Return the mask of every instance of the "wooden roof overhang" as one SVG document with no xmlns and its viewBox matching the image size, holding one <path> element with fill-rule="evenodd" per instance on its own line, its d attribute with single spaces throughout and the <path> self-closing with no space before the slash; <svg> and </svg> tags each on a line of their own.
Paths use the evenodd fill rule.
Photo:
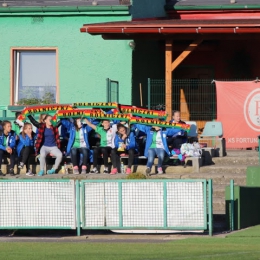
<svg viewBox="0 0 260 260">
<path fill-rule="evenodd" d="M 151 20 L 128 21 L 124 22 L 114 22 L 91 24 L 86 24 L 79 30 L 82 32 L 88 33 L 92 35 L 101 35 L 105 39 L 123 39 L 136 39 L 140 38 L 145 39 L 165 39 L 165 102 L 168 119 L 171 119 L 172 113 L 172 82 L 173 72 L 204 40 L 211 39 L 217 39 L 225 40 L 229 39 L 233 40 L 244 39 L 249 40 L 260 39 L 260 19 L 243 19 L 235 20 L 231 19 L 197 20 L 178 20 L 155 19 Z M 173 60 L 173 41 L 180 39 L 187 39 L 192 40 L 187 47 L 180 53 L 178 57 Z M 182 92 L 179 100 L 185 100 L 185 96 Z"/>
<path fill-rule="evenodd" d="M 84 24 L 80 29 L 81 32 L 93 35 L 101 35 L 105 39 L 122 39 L 145 38 L 166 38 L 173 35 L 184 35 L 189 36 L 202 35 L 206 36 L 227 34 L 231 35 L 254 34 L 260 34 L 260 19 L 244 19 L 234 20 L 230 19 L 222 20 L 224 19 L 204 20 L 173 20 L 157 19 L 155 20 L 141 20 L 135 21 L 113 22 L 90 24 Z"/>
</svg>

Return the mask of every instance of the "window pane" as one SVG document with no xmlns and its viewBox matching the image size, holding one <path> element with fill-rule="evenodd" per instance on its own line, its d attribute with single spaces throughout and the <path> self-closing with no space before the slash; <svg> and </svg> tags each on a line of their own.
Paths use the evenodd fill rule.
<svg viewBox="0 0 260 260">
<path fill-rule="evenodd" d="M 46 97 L 49 101 L 56 102 L 56 51 L 23 51 L 19 53 L 19 62 L 18 99 L 39 99 L 40 104 L 42 99 L 46 100 Z"/>
</svg>

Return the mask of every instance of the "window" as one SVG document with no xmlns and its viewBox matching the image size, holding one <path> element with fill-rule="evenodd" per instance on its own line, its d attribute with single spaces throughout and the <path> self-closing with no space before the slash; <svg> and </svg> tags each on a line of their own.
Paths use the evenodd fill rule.
<svg viewBox="0 0 260 260">
<path fill-rule="evenodd" d="M 37 104 L 57 103 L 57 77 L 56 54 L 56 50 L 14 50 L 13 53 L 13 103 L 22 105 Z"/>
</svg>

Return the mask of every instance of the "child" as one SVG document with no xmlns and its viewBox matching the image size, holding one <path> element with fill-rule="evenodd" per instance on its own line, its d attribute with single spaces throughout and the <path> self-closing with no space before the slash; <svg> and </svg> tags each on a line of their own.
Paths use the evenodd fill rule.
<svg viewBox="0 0 260 260">
<path fill-rule="evenodd" d="M 69 129 L 69 139 L 67 147 L 67 154 L 71 154 L 71 159 L 73 166 L 73 173 L 75 174 L 79 174 L 79 155 L 82 154 L 83 156 L 82 174 L 86 174 L 87 166 L 89 162 L 89 150 L 88 133 L 93 130 L 92 129 L 92 128 L 85 124 L 81 124 L 81 119 L 77 119 L 72 123 L 66 119 L 62 119 L 61 122 L 62 126 L 66 127 L 66 129 Z"/>
<path fill-rule="evenodd" d="M 29 159 L 30 155 L 35 154 L 34 143 L 35 143 L 36 135 L 32 130 L 32 124 L 28 123 L 24 123 L 23 130 L 19 137 L 19 142 L 17 147 L 17 151 L 19 158 L 21 155 L 22 160 L 18 166 L 18 168 L 22 169 L 26 164 L 27 173 L 25 174 L 28 176 L 34 176 L 34 175 L 31 170 L 29 164 Z"/>
<path fill-rule="evenodd" d="M 116 125 L 110 126 L 110 121 L 108 120 L 103 120 L 102 122 L 102 126 L 97 126 L 93 124 L 88 120 L 86 119 L 85 123 L 97 132 L 100 136 L 101 138 L 100 143 L 100 147 L 96 147 L 94 150 L 93 155 L 93 168 L 91 172 L 92 173 L 99 173 L 97 169 L 97 167 L 98 159 L 99 155 L 103 154 L 104 165 L 104 169 L 103 173 L 105 174 L 109 174 L 108 167 L 108 157 L 111 152 L 112 148 L 115 148 L 114 141 L 116 133 Z"/>
<path fill-rule="evenodd" d="M 129 133 L 127 133 L 127 128 L 123 125 L 118 123 L 117 128 L 117 134 L 115 138 L 115 147 L 116 148 L 112 149 L 111 156 L 113 167 L 113 169 L 110 174 L 112 174 L 112 175 L 117 173 L 117 163 L 118 155 L 123 154 L 121 153 L 127 154 L 129 155 L 128 162 L 128 166 L 126 170 L 126 174 L 130 174 L 131 172 L 131 168 L 133 164 L 134 160 L 134 156 L 136 149 L 136 144 L 135 135 L 133 131 Z"/>
<path fill-rule="evenodd" d="M 148 158 L 146 172 L 148 174 L 150 174 L 152 165 L 153 165 L 155 156 L 157 155 L 158 159 L 158 174 L 163 174 L 162 165 L 164 158 L 166 152 L 170 157 L 170 152 L 167 145 L 167 141 L 166 140 L 167 136 L 171 136 L 183 132 L 183 130 L 176 129 L 172 128 L 169 128 L 163 129 L 157 126 L 152 127 L 138 124 L 134 126 L 141 131 L 146 133 L 147 137 L 144 155 Z"/>
<path fill-rule="evenodd" d="M 0 131 L 0 176 L 3 176 L 3 174 L 1 170 L 1 167 L 3 156 L 6 155 L 9 157 L 10 157 L 10 162 L 9 175 L 14 176 L 15 155 L 16 137 L 16 135 L 12 128 L 11 122 L 6 120 L 7 121 L 3 121 L 2 124 L 3 129 L 1 130 Z"/>
<path fill-rule="evenodd" d="M 38 133 L 35 146 L 36 153 L 37 155 L 40 151 L 40 171 L 37 176 L 43 176 L 44 174 L 44 169 L 46 161 L 46 155 L 51 154 L 56 157 L 55 162 L 55 164 L 52 169 L 47 171 L 47 174 L 54 174 L 56 170 L 57 170 L 62 159 L 62 154 L 60 150 L 59 149 L 60 145 L 59 134 L 58 128 L 53 126 L 51 122 L 52 116 L 48 115 L 44 115 L 46 116 L 43 119 L 43 123 L 38 123 L 35 119 L 34 121 L 35 125 L 38 129 Z"/>
</svg>

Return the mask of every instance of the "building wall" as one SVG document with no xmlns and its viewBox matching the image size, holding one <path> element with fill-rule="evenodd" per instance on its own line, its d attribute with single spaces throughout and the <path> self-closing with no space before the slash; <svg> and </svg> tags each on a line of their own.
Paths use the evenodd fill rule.
<svg viewBox="0 0 260 260">
<path fill-rule="evenodd" d="M 166 13 L 164 8 L 165 4 L 165 0 L 132 0 L 132 7 L 131 11 L 133 18 L 133 19 L 146 18 L 162 17 L 166 16 Z"/>
<path fill-rule="evenodd" d="M 136 40 L 136 47 L 133 53 L 133 90 L 132 88 L 133 96 L 133 104 L 137 106 L 141 106 L 140 95 L 140 91 L 139 86 L 142 85 L 143 106 L 145 107 L 148 103 L 148 78 L 155 79 L 164 79 L 165 75 L 165 68 L 164 42 L 148 40 Z"/>
<path fill-rule="evenodd" d="M 75 15 L 73 16 L 66 15 L 64 16 L 44 16 L 43 22 L 34 22 L 33 18 L 29 16 L 12 16 L 0 17 L 0 69 L 0 86 L 1 90 L 0 101 L 1 106 L 10 104 L 10 51 L 11 47 L 58 47 L 60 99 L 60 103 L 106 101 L 106 78 L 120 81 L 120 93 L 119 102 L 127 104 L 131 104 L 132 53 L 127 41 L 104 41 L 101 36 L 92 36 L 86 33 L 80 33 L 80 28 L 83 24 L 90 23 L 113 21 L 131 20 L 131 15 L 120 16 L 112 15 L 102 16 Z"/>
</svg>

